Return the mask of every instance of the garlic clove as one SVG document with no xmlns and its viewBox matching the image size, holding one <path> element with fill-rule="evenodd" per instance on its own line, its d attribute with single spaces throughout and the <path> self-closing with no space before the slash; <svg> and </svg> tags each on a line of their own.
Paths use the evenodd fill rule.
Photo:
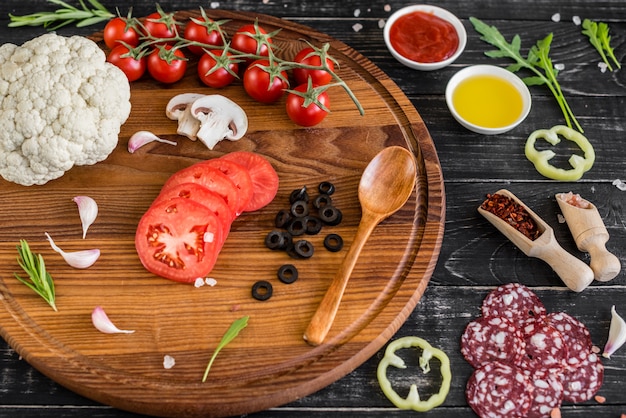
<svg viewBox="0 0 626 418">
<path fill-rule="evenodd" d="M 611 309 L 612 318 L 611 320 L 608 339 L 605 345 L 603 352 L 603 357 L 608 358 L 618 349 L 626 342 L 626 323 L 622 317 L 617 313 L 614 304 Z"/>
<path fill-rule="evenodd" d="M 73 252 L 66 252 L 56 245 L 50 235 L 46 232 L 45 234 L 53 250 L 60 254 L 68 264 L 72 267 L 79 269 L 85 269 L 93 265 L 98 259 L 100 255 L 100 250 L 98 249 L 85 250 Z"/>
<path fill-rule="evenodd" d="M 178 144 L 176 142 L 167 140 L 160 138 L 153 133 L 148 131 L 138 131 L 131 136 L 128 143 L 128 152 L 133 153 L 138 149 L 143 146 L 151 142 L 155 141 L 175 146 Z"/>
<path fill-rule="evenodd" d="M 88 229 L 95 220 L 98 214 L 98 206 L 94 199 L 90 197 L 86 196 L 77 196 L 72 199 L 77 204 L 82 225 L 83 231 L 83 239 L 85 239 L 86 235 Z"/>
<path fill-rule="evenodd" d="M 120 333 L 125 333 L 127 334 L 136 332 L 133 330 L 122 330 L 116 327 L 111 321 L 104 310 L 101 306 L 96 306 L 92 312 L 91 318 L 94 326 L 98 330 L 103 333 L 109 334 Z"/>
</svg>

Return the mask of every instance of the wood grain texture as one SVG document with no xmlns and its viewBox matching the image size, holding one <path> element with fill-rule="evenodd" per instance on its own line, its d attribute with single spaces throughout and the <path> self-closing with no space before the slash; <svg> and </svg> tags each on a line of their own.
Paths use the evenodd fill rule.
<svg viewBox="0 0 626 418">
<path fill-rule="evenodd" d="M 372 356 L 396 332 L 418 302 L 433 271 L 442 240 L 445 207 L 441 171 L 433 143 L 419 115 L 399 89 L 377 67 L 343 43 L 299 25 L 256 14 L 222 11 L 209 13 L 216 19 L 228 19 L 227 32 L 258 18 L 267 30 L 283 29 L 274 39 L 283 56 L 294 56 L 305 40 L 331 43 L 330 53 L 340 62 L 340 75 L 360 99 L 367 115 L 362 118 L 343 91 L 331 91 L 333 114 L 315 129 L 301 129 L 291 124 L 281 105 L 262 106 L 248 98 L 239 84 L 221 91 L 243 107 L 251 123 L 247 136 L 236 142 L 223 141 L 214 151 L 175 135 L 176 124 L 164 117 L 165 104 L 173 95 L 184 92 L 208 92 L 199 83 L 192 65 L 184 81 L 168 87 L 147 79 L 132 85 L 132 114 L 121 130 L 119 146 L 106 161 L 95 166 L 74 168 L 63 177 L 40 187 L 27 188 L 5 182 L 1 183 L 0 224 L 9 226 L 0 230 L 0 292 L 4 309 L 0 313 L 0 334 L 30 364 L 59 383 L 89 398 L 126 410 L 160 416 L 224 416 L 254 412 L 301 398 L 339 379 Z M 135 226 L 170 174 L 197 161 L 242 149 L 258 152 L 268 158 L 279 174 L 281 185 L 276 200 L 258 212 L 244 215 L 235 222 L 212 275 L 219 283 L 214 287 L 195 288 L 155 277 L 143 269 L 134 250 Z M 401 210 L 378 226 L 363 249 L 326 342 L 313 349 L 302 340 L 303 333 L 344 253 L 323 253 L 322 235 L 311 238 L 317 252 L 311 260 L 295 261 L 302 279 L 287 287 L 274 279 L 276 268 L 291 260 L 283 253 L 272 253 L 263 246 L 264 237 L 273 227 L 274 214 L 286 205 L 290 191 L 305 185 L 313 189 L 322 181 L 334 182 L 338 190 L 332 197 L 345 216 L 341 225 L 333 228 L 350 244 L 361 214 L 356 189 L 363 169 L 380 150 L 393 144 L 409 148 L 418 161 L 417 187 Z M 11 276 L 16 267 L 15 244 L 21 238 L 28 239 L 34 251 L 43 253 L 57 286 L 58 315 Z M 42 232 L 47 231 L 66 252 L 90 246 L 100 248 L 103 257 L 88 271 L 71 270 L 47 245 Z M 205 385 L 199 381 L 210 354 L 233 319 L 250 314 L 250 325 L 220 355 Z M 80 239 L 78 218 L 72 196 L 86 193 L 99 203 L 100 215 L 84 241 Z M 100 304 L 119 327 L 136 329 L 133 335 L 100 335 L 90 323 L 90 312 Z M 130 155 L 125 148 L 129 137 L 137 130 L 148 130 L 164 138 L 180 141 L 177 147 L 153 143 Z M 261 278 L 274 280 L 274 297 L 263 303 L 251 299 L 250 286 Z M 176 366 L 168 371 L 162 367 L 164 354 L 176 358 Z M 9 207 L 25 208 L 13 214 Z M 192 15 L 181 11 L 180 20 Z"/>
</svg>

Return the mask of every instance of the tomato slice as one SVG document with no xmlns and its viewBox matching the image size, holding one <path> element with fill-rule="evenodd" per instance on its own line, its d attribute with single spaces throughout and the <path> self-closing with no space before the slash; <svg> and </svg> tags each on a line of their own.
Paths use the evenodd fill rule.
<svg viewBox="0 0 626 418">
<path fill-rule="evenodd" d="M 190 199 L 180 197 L 154 203 L 142 217 L 138 225 L 135 238 L 135 246 L 141 262 L 147 270 L 159 276 L 179 282 L 190 283 L 209 274 L 216 262 L 221 242 L 221 228 L 217 216 L 210 210 L 204 206 Z"/>
<path fill-rule="evenodd" d="M 199 163 L 201 165 L 216 168 L 232 180 L 238 190 L 239 196 L 239 202 L 238 213 L 243 212 L 249 203 L 253 196 L 254 190 L 254 186 L 250 175 L 247 168 L 246 168 L 234 161 L 220 158 L 215 158 Z"/>
<path fill-rule="evenodd" d="M 252 198 L 244 210 L 248 212 L 260 209 L 268 204 L 273 200 L 277 193 L 279 185 L 279 179 L 277 174 L 270 162 L 261 155 L 248 151 L 234 151 L 219 158 L 236 162 L 247 169 L 253 184 L 253 194 Z"/>
<path fill-rule="evenodd" d="M 205 165 L 201 162 L 181 170 L 173 174 L 165 183 L 161 191 L 163 191 L 170 187 L 184 183 L 196 183 L 216 193 L 223 198 L 228 206 L 231 210 L 232 219 L 240 215 L 242 210 L 239 200 L 239 193 L 235 183 L 222 172 L 216 168 Z"/>
<path fill-rule="evenodd" d="M 194 201 L 206 207 L 214 213 L 220 221 L 222 233 L 222 244 L 226 239 L 231 227 L 232 220 L 232 212 L 223 198 L 216 193 L 196 183 L 182 183 L 180 184 L 171 186 L 161 192 L 154 201 L 153 205 L 161 201 L 177 198 L 186 198 Z"/>
</svg>

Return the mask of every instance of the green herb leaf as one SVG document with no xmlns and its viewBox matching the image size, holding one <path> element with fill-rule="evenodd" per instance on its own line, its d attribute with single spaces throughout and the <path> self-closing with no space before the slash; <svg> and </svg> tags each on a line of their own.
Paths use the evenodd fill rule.
<svg viewBox="0 0 626 418">
<path fill-rule="evenodd" d="M 82 9 L 73 6 L 61 0 L 46 0 L 50 3 L 60 7 L 54 11 L 48 12 L 37 12 L 29 15 L 17 16 L 9 14 L 10 20 L 9 27 L 30 26 L 42 26 L 50 30 L 55 30 L 69 24 L 75 23 L 77 27 L 81 27 L 91 25 L 114 18 L 115 14 L 107 10 L 101 3 L 96 0 L 88 0 L 92 8 L 91 10 L 85 3 L 84 0 L 79 0 Z"/>
<path fill-rule="evenodd" d="M 30 249 L 26 240 L 20 240 L 20 245 L 16 247 L 19 255 L 17 260 L 21 268 L 28 274 L 28 278 L 23 278 L 16 273 L 14 274 L 17 279 L 39 295 L 56 311 L 54 282 L 51 276 L 46 270 L 44 260 L 42 254 L 34 255 Z"/>
<path fill-rule="evenodd" d="M 494 58 L 509 58 L 516 62 L 506 68 L 513 73 L 523 69 L 531 71 L 535 75 L 521 79 L 529 86 L 545 84 L 550 90 L 560 107 L 568 127 L 575 125 L 577 130 L 583 131 L 565 98 L 557 79 L 558 71 L 554 67 L 549 55 L 553 35 L 551 34 L 540 40 L 529 50 L 528 56 L 524 58 L 521 53 L 521 39 L 519 35 L 515 35 L 510 44 L 496 27 L 488 25 L 474 17 L 469 17 L 470 21 L 478 33 L 482 35 L 480 39 L 499 49 L 488 51 L 484 55 Z"/>
<path fill-rule="evenodd" d="M 212 356 L 203 375 L 202 382 L 205 382 L 209 373 L 211 367 L 213 363 L 219 352 L 237 336 L 241 330 L 242 330 L 246 327 L 248 322 L 249 316 L 245 316 L 233 322 L 222 338 L 222 339 L 214 351 Z"/>
<path fill-rule="evenodd" d="M 604 62 L 610 71 L 614 71 L 607 57 L 607 55 L 611 58 L 618 68 L 621 68 L 621 64 L 614 55 L 614 49 L 610 46 L 611 39 L 609 32 L 609 27 L 606 23 L 600 22 L 595 22 L 588 19 L 584 19 L 582 25 L 583 28 L 582 33 L 588 36 L 591 45 L 595 47 Z"/>
</svg>

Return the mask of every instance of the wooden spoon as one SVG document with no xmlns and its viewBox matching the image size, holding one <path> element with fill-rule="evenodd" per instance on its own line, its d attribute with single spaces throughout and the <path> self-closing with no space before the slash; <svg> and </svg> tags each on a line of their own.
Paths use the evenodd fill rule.
<svg viewBox="0 0 626 418">
<path fill-rule="evenodd" d="M 362 210 L 362 216 L 353 241 L 342 263 L 304 334 L 305 341 L 312 345 L 318 345 L 323 342 L 333 322 L 347 284 L 360 253 L 371 233 L 378 224 L 401 208 L 409 198 L 415 185 L 416 177 L 416 163 L 412 154 L 406 149 L 399 146 L 391 146 L 378 153 L 368 165 L 362 175 L 358 189 L 358 195 Z"/>
<path fill-rule="evenodd" d="M 555 272 L 570 289 L 576 292 L 581 292 L 594 280 L 594 273 L 588 265 L 563 249 L 556 240 L 553 229 L 542 219 L 512 193 L 504 188 L 496 192 L 496 193 L 510 198 L 524 208 L 530 215 L 537 225 L 541 235 L 535 240 L 530 239 L 496 215 L 479 207 L 478 211 L 523 252 L 528 256 L 538 258 L 549 264 Z"/>
</svg>

